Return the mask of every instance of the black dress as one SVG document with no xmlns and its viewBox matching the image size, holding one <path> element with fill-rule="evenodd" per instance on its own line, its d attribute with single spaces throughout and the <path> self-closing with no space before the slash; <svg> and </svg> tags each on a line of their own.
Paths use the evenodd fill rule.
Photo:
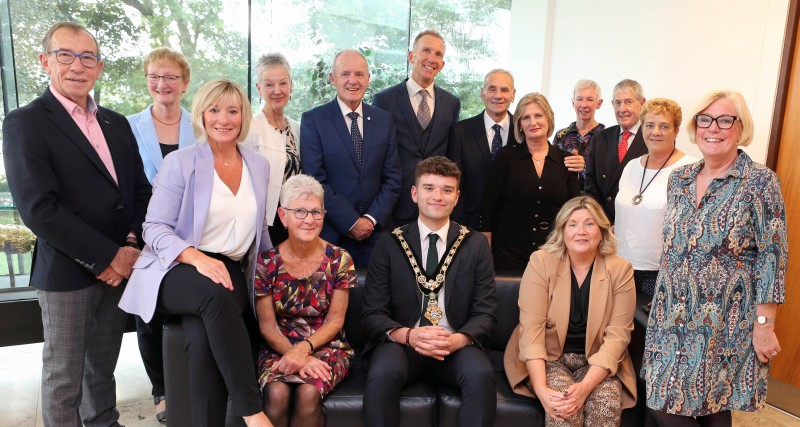
<svg viewBox="0 0 800 427">
<path fill-rule="evenodd" d="M 523 273 L 532 252 L 545 243 L 553 226 L 554 219 L 559 210 L 565 202 L 579 195 L 578 173 L 569 172 L 564 165 L 564 159 L 568 155 L 551 145 L 545 158 L 541 178 L 537 175 L 531 155 L 526 143 L 515 146 L 506 146 L 501 149 L 491 167 L 481 208 L 478 229 L 485 232 L 492 232 L 492 250 L 496 271 Z"/>
</svg>

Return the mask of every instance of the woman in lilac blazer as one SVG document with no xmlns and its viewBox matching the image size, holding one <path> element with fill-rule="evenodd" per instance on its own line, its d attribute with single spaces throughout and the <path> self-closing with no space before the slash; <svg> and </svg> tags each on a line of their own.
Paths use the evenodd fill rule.
<svg viewBox="0 0 800 427">
<path fill-rule="evenodd" d="M 143 229 L 145 244 L 119 305 L 124 311 L 137 314 L 148 322 L 156 310 L 181 316 L 189 353 L 190 387 L 193 426 L 225 426 L 227 395 L 231 397 L 234 415 L 243 417 L 248 426 L 273 426 L 261 410 L 261 399 L 255 374 L 250 341 L 245 319 L 253 319 L 252 291 L 257 253 L 271 247 L 265 219 L 266 192 L 270 167 L 264 157 L 238 144 L 246 136 L 250 122 L 250 106 L 246 96 L 236 84 L 223 78 L 208 83 L 196 94 L 192 107 L 192 121 L 198 144 L 172 153 L 165 157 L 157 176 Z"/>
</svg>

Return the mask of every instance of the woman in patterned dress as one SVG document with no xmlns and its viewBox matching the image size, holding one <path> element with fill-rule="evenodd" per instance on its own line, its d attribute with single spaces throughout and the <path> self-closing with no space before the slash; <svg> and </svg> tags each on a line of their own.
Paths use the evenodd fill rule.
<svg viewBox="0 0 800 427">
<path fill-rule="evenodd" d="M 259 381 L 263 391 L 265 411 L 276 426 L 324 426 L 322 400 L 348 373 L 353 354 L 342 330 L 349 297 L 349 289 L 357 285 L 356 273 L 351 257 L 345 250 L 330 244 L 319 237 L 324 217 L 322 186 L 314 178 L 304 175 L 296 175 L 287 180 L 282 190 L 278 216 L 288 231 L 288 240 L 259 255 L 255 284 L 256 304 L 261 333 L 266 342 L 259 355 Z M 290 415 L 289 407 L 295 408 Z"/>
<path fill-rule="evenodd" d="M 731 410 L 754 411 L 762 407 L 766 398 L 770 360 L 781 352 L 774 328 L 777 305 L 785 300 L 785 276 L 788 254 L 784 205 L 778 179 L 771 170 L 752 161 L 748 155 L 736 147 L 749 145 L 753 136 L 753 122 L 743 97 L 738 92 L 722 90 L 709 93 L 688 125 L 690 137 L 704 155 L 702 161 L 676 169 L 670 176 L 664 226 L 664 250 L 648 324 L 642 373 L 646 381 L 647 404 L 660 426 L 731 426 Z"/>
<path fill-rule="evenodd" d="M 257 81 L 256 86 L 263 103 L 263 109 L 254 115 L 249 133 L 243 144 L 265 156 L 270 164 L 270 177 L 266 208 L 271 241 L 276 245 L 287 239 L 287 230 L 277 218 L 276 214 L 282 185 L 290 177 L 300 173 L 300 159 L 298 143 L 300 135 L 298 122 L 287 117 L 284 112 L 292 93 L 291 66 L 281 53 L 269 53 L 258 58 L 256 69 Z"/>
</svg>

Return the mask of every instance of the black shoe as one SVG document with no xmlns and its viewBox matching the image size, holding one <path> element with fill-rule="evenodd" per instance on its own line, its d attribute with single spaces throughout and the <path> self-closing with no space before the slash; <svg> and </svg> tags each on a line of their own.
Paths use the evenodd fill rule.
<svg viewBox="0 0 800 427">
<path fill-rule="evenodd" d="M 166 404 L 165 406 L 165 410 L 160 412 L 156 413 L 156 418 L 159 423 L 163 425 L 167 425 L 167 417 Z M 154 405 L 156 405 L 156 406 L 163 401 L 165 401 L 165 396 L 153 396 Z"/>
</svg>

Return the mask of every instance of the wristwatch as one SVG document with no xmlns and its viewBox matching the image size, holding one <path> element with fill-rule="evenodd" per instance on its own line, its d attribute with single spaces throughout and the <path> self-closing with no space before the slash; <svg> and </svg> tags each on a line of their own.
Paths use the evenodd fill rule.
<svg viewBox="0 0 800 427">
<path fill-rule="evenodd" d="M 773 317 L 769 317 L 762 315 L 757 315 L 755 319 L 757 323 L 762 325 L 775 323 L 775 318 Z"/>
</svg>

